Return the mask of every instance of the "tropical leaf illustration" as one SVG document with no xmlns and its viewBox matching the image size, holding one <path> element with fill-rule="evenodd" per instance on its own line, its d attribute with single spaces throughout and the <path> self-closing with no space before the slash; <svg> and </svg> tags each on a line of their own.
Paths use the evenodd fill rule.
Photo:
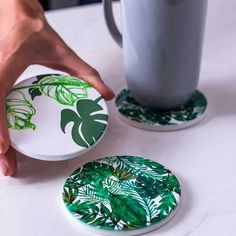
<svg viewBox="0 0 236 236">
<path fill-rule="evenodd" d="M 174 175 L 170 174 L 169 174 L 166 180 L 165 181 L 165 182 L 167 186 L 170 191 L 175 192 L 178 194 L 181 194 L 181 192 L 179 183 L 177 179 Z"/>
<path fill-rule="evenodd" d="M 116 167 L 116 168 L 113 174 L 119 181 L 130 180 L 135 178 L 135 177 L 131 172 L 126 169 L 120 168 L 120 166 Z"/>
<path fill-rule="evenodd" d="M 138 102 L 137 103 L 129 90 L 123 90 L 117 97 L 116 101 L 116 105 L 118 108 L 120 113 L 134 121 L 146 124 L 157 125 L 169 125 L 169 126 L 188 121 L 195 119 L 203 114 L 206 110 L 207 102 L 204 96 L 198 91 L 194 93 L 190 101 L 186 104 L 177 109 L 170 111 L 157 111 L 153 109 L 141 106 Z"/>
<path fill-rule="evenodd" d="M 80 168 L 73 173 L 70 177 L 70 178 L 68 179 L 73 178 L 71 179 L 77 183 L 86 184 L 92 183 L 90 182 L 98 183 L 99 180 L 103 180 L 113 175 L 114 168 L 111 166 L 107 165 L 103 163 L 93 162 L 92 162 L 84 165 L 83 168 Z"/>
<path fill-rule="evenodd" d="M 105 130 L 107 125 L 108 115 L 104 114 L 98 112 L 102 111 L 103 109 L 97 102 L 89 99 L 82 99 L 77 101 L 76 106 L 77 112 L 69 109 L 64 109 L 61 113 L 61 128 L 64 133 L 66 132 L 65 129 L 67 125 L 71 122 L 73 123 L 73 127 L 71 132 L 74 142 L 79 146 L 87 148 L 93 145 L 95 141 L 99 140 L 99 139 Z"/>
<path fill-rule="evenodd" d="M 146 212 L 147 222 L 147 224 L 150 224 L 153 218 L 155 218 L 158 214 L 158 209 L 155 203 L 155 202 L 150 196 L 144 197 L 139 193 L 139 189 L 137 187 L 134 182 L 126 181 L 125 181 L 121 183 L 120 184 L 122 188 L 122 189 L 129 193 L 129 196 L 137 200 Z"/>
<path fill-rule="evenodd" d="M 77 198 L 78 194 L 78 189 L 76 188 L 72 188 L 69 186 L 66 188 L 64 188 L 63 197 L 64 202 L 73 203 L 76 198 Z"/>
<path fill-rule="evenodd" d="M 32 117 L 36 114 L 36 111 L 32 105 L 26 98 L 23 92 L 17 91 L 12 91 L 11 94 L 16 92 L 15 96 L 16 98 L 7 98 L 6 102 L 7 122 L 8 128 L 11 128 L 16 130 L 31 129 L 35 130 L 36 129 L 36 125 L 31 122 Z"/>
<path fill-rule="evenodd" d="M 71 211 L 73 211 L 75 215 L 79 215 L 79 216 L 81 220 L 86 222 L 87 221 L 91 222 L 92 221 L 95 219 L 99 212 L 99 208 L 97 207 L 95 203 L 87 202 L 83 202 L 77 201 L 75 204 L 67 205 L 67 208 Z"/>
<path fill-rule="evenodd" d="M 155 171 L 151 168 L 147 168 L 147 165 L 140 165 L 139 160 L 139 158 L 135 159 L 131 159 L 127 157 L 120 157 L 116 159 L 118 164 L 121 169 L 126 169 L 131 173 L 136 176 L 136 177 L 140 175 L 145 176 L 151 177 L 155 179 L 162 180 L 164 176 L 163 174 L 167 174 L 167 172 L 159 174 L 155 169 Z M 163 172 L 164 168 L 158 168 L 162 170 Z"/>
<path fill-rule="evenodd" d="M 121 195 L 128 196 L 131 194 L 129 193 L 124 189 L 122 187 L 119 182 L 120 181 L 114 181 L 113 179 L 109 178 L 108 178 L 102 182 L 104 189 L 105 187 L 108 191 L 110 193 L 114 195 Z"/>
<path fill-rule="evenodd" d="M 121 164 L 121 160 L 128 159 L 125 155 L 122 157 L 110 157 L 90 162 L 79 168 L 68 178 L 64 186 L 63 197 L 65 203 L 69 211 L 78 219 L 92 226 L 99 227 L 108 230 L 123 231 L 137 229 L 150 226 L 163 220 L 178 206 L 178 198 L 181 194 L 178 181 L 172 173 L 159 164 L 149 160 L 137 157 L 128 157 L 133 160 Z M 150 172 L 150 176 L 143 172 L 145 167 L 157 172 L 157 176 Z M 138 175 L 134 175 L 132 164 L 137 170 L 139 166 L 142 171 Z M 77 192 L 73 189 L 77 185 Z"/>
<path fill-rule="evenodd" d="M 177 203 L 175 197 L 172 192 L 168 192 L 168 193 L 164 195 L 160 201 L 160 205 L 158 207 L 159 213 L 161 216 L 165 216 L 169 215 L 169 214 L 172 210 L 173 209 L 176 207 Z"/>
<path fill-rule="evenodd" d="M 150 196 L 151 198 L 155 198 L 164 193 L 169 191 L 164 181 L 150 177 L 141 175 L 140 174 L 137 178 L 135 183 L 137 187 L 140 194 L 144 197 Z"/>
<path fill-rule="evenodd" d="M 40 81 L 41 80 L 47 75 L 38 75 L 40 76 L 36 76 L 36 81 L 35 81 L 31 84 L 35 86 L 32 87 L 30 86 L 29 90 L 28 90 L 32 100 L 34 100 L 35 97 L 43 95 L 42 94 L 40 90 L 38 85 Z"/>
<path fill-rule="evenodd" d="M 92 86 L 83 81 L 78 79 L 78 78 L 66 75 L 48 75 L 44 76 L 39 76 L 37 77 L 37 81 L 33 82 L 34 87 L 29 89 L 29 92 L 31 96 L 32 100 L 37 96 L 39 96 L 43 94 L 54 99 L 61 104 L 73 106 L 77 100 L 88 97 L 88 94 L 87 89 L 91 87 Z"/>
<path fill-rule="evenodd" d="M 95 189 L 91 186 L 90 185 L 86 185 L 81 188 L 79 188 L 77 197 L 78 196 L 82 200 L 90 202 L 99 203 L 107 204 L 109 202 L 108 198 L 109 192 L 108 194 L 107 190 L 101 189 L 102 190 Z"/>
<path fill-rule="evenodd" d="M 40 75 L 42 76 L 37 76 L 37 80 L 30 85 L 15 87 L 12 89 L 10 93 L 17 93 L 16 98 L 8 98 L 6 107 L 7 111 L 7 117 L 8 127 L 18 130 L 26 129 L 30 128 L 34 130 L 36 129 L 36 124 L 31 123 L 31 119 L 36 113 L 36 111 L 32 104 L 27 100 L 23 90 L 27 88 L 32 100 L 33 100 L 38 96 L 44 95 L 52 98 L 61 104 L 66 105 L 73 106 L 77 100 L 89 97 L 87 89 L 92 86 L 87 83 L 82 81 L 75 77 L 70 76 L 66 75 Z"/>
<path fill-rule="evenodd" d="M 111 206 L 113 213 L 119 217 L 126 223 L 130 224 L 131 226 L 138 227 L 146 226 L 146 215 L 145 211 L 140 203 L 135 199 L 133 199 L 127 196 L 121 195 L 115 195 L 111 194 L 110 196 L 110 200 Z"/>
</svg>

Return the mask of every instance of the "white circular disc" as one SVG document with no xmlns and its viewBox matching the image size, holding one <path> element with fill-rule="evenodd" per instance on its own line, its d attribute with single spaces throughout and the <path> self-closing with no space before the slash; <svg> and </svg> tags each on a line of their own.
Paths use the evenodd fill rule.
<svg viewBox="0 0 236 236">
<path fill-rule="evenodd" d="M 87 83 L 75 77 L 67 75 L 49 74 L 51 75 L 42 75 L 33 77 L 23 81 L 13 87 L 8 96 L 6 101 L 7 121 L 10 137 L 11 145 L 18 151 L 30 157 L 43 160 L 54 161 L 70 159 L 78 156 L 90 150 L 96 144 L 100 141 L 106 131 L 108 119 L 108 110 L 105 102 L 97 90 Z"/>
</svg>

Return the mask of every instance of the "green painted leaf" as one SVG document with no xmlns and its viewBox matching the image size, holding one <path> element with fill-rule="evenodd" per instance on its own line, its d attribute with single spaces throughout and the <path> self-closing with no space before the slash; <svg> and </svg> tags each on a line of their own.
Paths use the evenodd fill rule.
<svg viewBox="0 0 236 236">
<path fill-rule="evenodd" d="M 172 192 L 168 192 L 170 193 L 165 194 L 161 200 L 160 199 L 160 204 L 158 208 L 159 212 L 160 215 L 165 216 L 169 215 L 172 210 L 177 206 L 177 202 L 175 198 L 175 197 Z"/>
<path fill-rule="evenodd" d="M 174 175 L 171 174 L 170 173 L 165 181 L 166 184 L 170 191 L 175 192 L 180 195 L 181 194 L 180 185 L 177 179 Z"/>
<path fill-rule="evenodd" d="M 141 206 L 139 202 L 126 196 L 120 195 L 111 195 L 111 197 L 110 202 L 113 213 L 118 216 L 125 222 L 131 225 L 138 227 L 146 226 L 146 213 L 142 206 Z"/>
<path fill-rule="evenodd" d="M 127 190 L 126 191 L 131 198 L 137 200 L 141 206 L 142 206 L 145 211 L 148 218 L 147 219 L 147 224 L 150 223 L 153 218 L 157 216 L 158 212 L 158 210 L 155 202 L 151 197 L 146 195 L 147 194 L 141 194 L 139 191 L 139 189 L 136 184 L 130 181 L 124 181 L 119 183 L 123 190 Z"/>
<path fill-rule="evenodd" d="M 101 215 L 102 213 L 105 217 L 109 217 L 111 214 L 110 210 L 103 204 L 101 204 Z"/>
<path fill-rule="evenodd" d="M 100 203 L 107 204 L 109 202 L 108 197 L 109 193 L 105 190 L 104 189 L 98 190 L 100 189 L 94 189 L 91 185 L 87 185 L 78 189 L 78 198 L 79 196 L 81 200 L 86 201 L 93 203 Z"/>
<path fill-rule="evenodd" d="M 66 75 L 49 75 L 39 80 L 39 90 L 41 93 L 54 99 L 61 104 L 73 106 L 77 100 L 88 97 L 87 89 L 91 87 L 92 86 L 87 83 L 82 81 L 75 77 L 70 76 Z"/>
<path fill-rule="evenodd" d="M 147 169 L 146 163 L 142 162 L 141 161 L 138 157 L 135 159 L 123 156 L 121 157 L 117 157 L 117 163 L 119 164 L 119 168 L 129 171 L 133 175 L 136 177 L 140 176 L 146 176 L 147 178 L 151 178 L 159 180 L 162 180 L 164 177 L 163 173 L 160 171 L 161 167 L 161 166 L 155 166 L 158 168 L 152 169 L 152 167 L 148 168 Z M 155 170 L 158 169 L 160 173 L 159 173 Z M 162 171 L 164 171 L 164 168 L 162 167 Z M 151 167 L 151 165 L 148 161 L 147 163 L 149 163 Z M 166 170 L 165 172 L 167 173 Z"/>
<path fill-rule="evenodd" d="M 160 195 L 162 195 L 169 191 L 166 186 L 166 184 L 162 181 L 150 177 L 139 175 L 141 176 L 138 176 L 135 183 L 137 187 L 139 192 L 143 197 L 147 197 L 149 196 L 154 199 Z"/>
<path fill-rule="evenodd" d="M 118 166 L 115 170 L 115 172 L 113 174 L 115 177 L 121 181 L 124 180 L 122 181 L 127 180 L 134 179 L 135 177 L 131 172 L 125 169 L 123 169 Z"/>
<path fill-rule="evenodd" d="M 114 181 L 114 179 L 108 178 L 106 179 L 102 182 L 103 188 L 105 188 L 109 191 L 108 192 L 114 195 L 123 195 L 127 196 L 130 194 L 122 188 L 119 182 L 120 181 Z"/>
<path fill-rule="evenodd" d="M 82 147 L 88 148 L 93 145 L 95 141 L 99 140 L 99 139 L 105 130 L 107 125 L 108 115 L 99 113 L 98 112 L 104 110 L 99 104 L 92 100 L 88 99 L 82 99 L 78 100 L 76 104 L 77 112 L 69 109 L 64 109 L 61 113 L 61 128 L 64 133 L 66 132 L 65 129 L 67 125 L 71 122 L 73 123 L 73 127 L 71 132 L 74 142 L 78 145 Z"/>
<path fill-rule="evenodd" d="M 104 224 L 107 220 L 107 219 L 103 217 L 100 217 L 98 218 L 90 224 L 93 226 L 100 226 L 104 225 Z"/>
<path fill-rule="evenodd" d="M 98 214 L 93 214 L 95 213 L 91 214 L 87 213 L 86 215 L 82 215 L 84 216 L 79 219 L 85 222 L 90 222 L 95 220 L 96 219 L 96 215 Z"/>
<path fill-rule="evenodd" d="M 74 202 L 78 195 L 78 189 L 76 188 L 71 188 L 71 186 L 67 186 L 69 187 L 64 187 L 63 198 L 64 202 L 70 204 Z"/>
<path fill-rule="evenodd" d="M 37 87 L 29 88 L 29 93 L 31 97 L 31 98 L 33 101 L 35 97 L 40 96 L 42 95 L 41 90 L 40 92 L 39 86 L 35 86 Z M 36 81 L 35 81 L 31 84 L 34 85 L 36 84 L 37 85 L 40 81 L 41 80 L 46 76 L 44 75 L 40 75 L 36 77 Z"/>
<path fill-rule="evenodd" d="M 16 97 L 20 97 L 18 98 L 8 98 L 6 101 L 7 122 L 8 127 L 16 130 L 31 129 L 35 130 L 36 129 L 36 125 L 31 122 L 32 117 L 36 114 L 36 111 L 32 105 L 26 98 L 23 92 L 17 91 L 13 91 L 10 93 L 17 93 Z"/>
<path fill-rule="evenodd" d="M 88 214 L 90 212 L 94 213 L 92 214 L 97 214 L 99 213 L 99 209 L 96 205 L 96 203 L 85 202 L 80 204 L 80 202 L 76 203 L 78 204 L 73 204 L 67 205 L 67 208 L 71 211 L 78 214 L 83 215 L 83 216 Z"/>
</svg>

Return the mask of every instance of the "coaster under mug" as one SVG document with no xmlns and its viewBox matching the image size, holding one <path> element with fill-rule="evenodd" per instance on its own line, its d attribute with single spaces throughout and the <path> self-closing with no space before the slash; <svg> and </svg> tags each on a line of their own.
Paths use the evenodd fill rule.
<svg viewBox="0 0 236 236">
<path fill-rule="evenodd" d="M 139 128 L 154 131 L 172 131 L 184 129 L 192 126 L 196 124 L 201 121 L 206 113 L 207 105 L 208 105 L 206 97 L 199 91 L 195 91 L 188 103 L 184 105 L 179 108 L 168 111 L 159 111 L 149 108 L 143 106 L 136 102 L 133 96 L 129 90 L 123 89 L 117 96 L 115 102 L 116 107 L 119 115 L 122 120 L 128 124 Z"/>
</svg>

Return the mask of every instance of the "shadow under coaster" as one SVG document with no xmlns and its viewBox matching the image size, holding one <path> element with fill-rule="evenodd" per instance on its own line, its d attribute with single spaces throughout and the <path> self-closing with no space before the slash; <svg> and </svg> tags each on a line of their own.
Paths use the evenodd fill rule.
<svg viewBox="0 0 236 236">
<path fill-rule="evenodd" d="M 133 96 L 129 90 L 123 89 L 117 96 L 115 102 L 116 107 L 120 118 L 125 122 L 130 125 L 143 129 L 154 131 L 172 131 L 184 129 L 192 126 L 196 124 L 201 121 L 206 113 L 207 108 L 208 104 L 206 98 L 200 91 L 196 90 L 187 104 L 184 105 L 179 108 L 168 111 L 159 111 L 149 108 L 143 106 L 136 102 Z"/>
</svg>

